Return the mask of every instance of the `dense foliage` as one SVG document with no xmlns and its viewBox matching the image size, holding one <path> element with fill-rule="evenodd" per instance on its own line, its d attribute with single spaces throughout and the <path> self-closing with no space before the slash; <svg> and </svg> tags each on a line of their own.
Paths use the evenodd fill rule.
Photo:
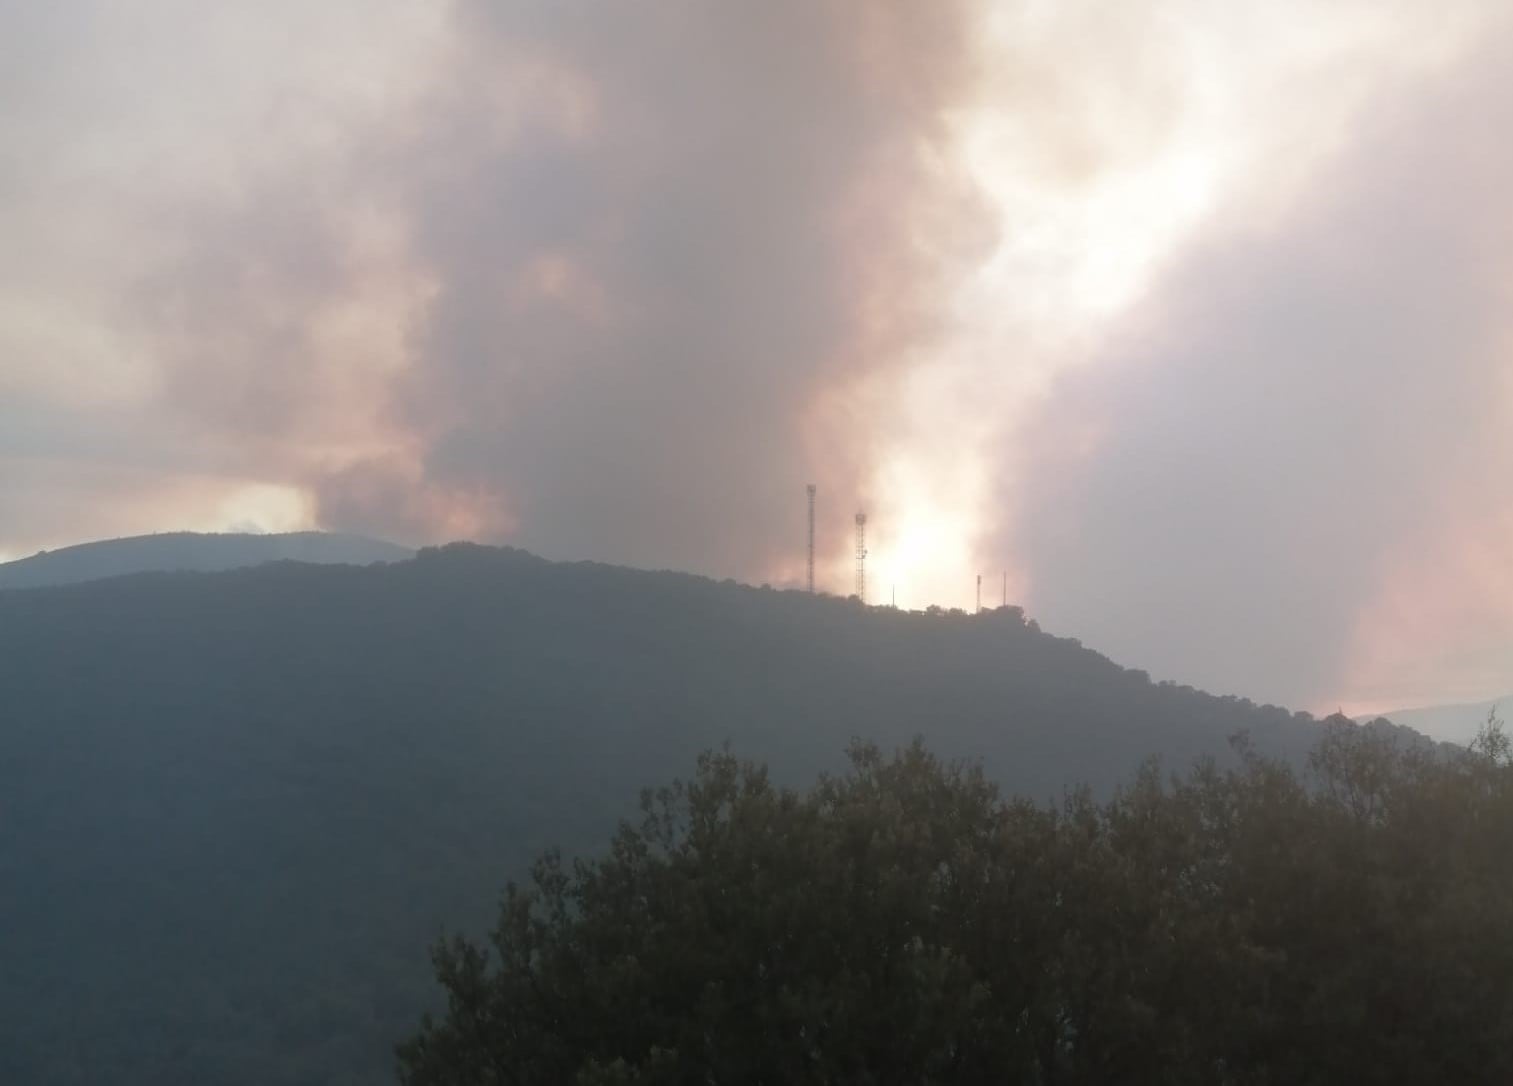
<svg viewBox="0 0 1513 1086">
<path fill-rule="evenodd" d="M 1251 752 L 1228 770 L 1209 761 L 1169 781 L 1150 765 L 1108 803 L 1078 792 L 1057 807 L 1003 800 L 979 770 L 943 765 L 917 744 L 887 761 L 871 746 L 854 748 L 850 772 L 801 794 L 773 786 L 766 773 L 727 754 L 703 757 L 694 782 L 646 795 L 640 825 L 625 824 L 602 859 L 569 865 L 547 853 L 528 885 L 508 889 L 490 951 L 457 937 L 434 951 L 449 1010 L 400 1047 L 401 1079 L 411 1086 L 592 1083 L 1401 1083 L 1513 1081 L 1513 775 L 1506 741 L 1494 729 L 1472 752 L 1450 757 L 1339 721 L 1330 724 L 1306 775 Z"/>
<path fill-rule="evenodd" d="M 445 927 L 486 928 L 499 886 L 554 842 L 571 854 L 596 845 L 634 808 L 639 790 L 725 743 L 793 785 L 842 768 L 853 735 L 895 749 L 921 730 L 942 758 L 976 758 L 1004 791 L 1044 801 L 1083 781 L 1104 797 L 1149 754 L 1179 768 L 1206 752 L 1227 758 L 1226 736 L 1248 729 L 1260 751 L 1301 761 L 1319 733 L 1312 718 L 1150 680 L 1072 642 L 1042 633 L 1015 608 L 980 615 L 915 614 L 680 575 L 546 562 L 518 551 L 453 546 L 385 567 L 278 565 L 213 574 L 150 574 L 0 596 L 0 1082 L 365 1086 L 390 1074 L 390 1046 L 420 1015 L 432 990 L 424 947 Z"/>
</svg>

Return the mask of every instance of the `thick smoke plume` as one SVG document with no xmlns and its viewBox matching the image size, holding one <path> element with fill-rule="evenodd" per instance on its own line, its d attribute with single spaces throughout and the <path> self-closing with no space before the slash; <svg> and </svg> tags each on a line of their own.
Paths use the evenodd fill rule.
<svg viewBox="0 0 1513 1086">
<path fill-rule="evenodd" d="M 884 0 L 610 3 L 363 0 L 0 3 L 0 471 L 0 559 L 88 538 L 174 528 L 338 528 L 420 543 L 463 537 L 517 543 L 554 557 L 588 557 L 797 585 L 803 578 L 804 483 L 820 484 L 821 587 L 849 591 L 851 513 L 870 510 L 874 600 L 969 603 L 975 574 L 1000 572 L 1042 624 L 1165 677 L 1316 708 L 1485 699 L 1513 687 L 1509 345 L 1508 17 L 1490 0 L 1431 11 L 1415 0 L 1280 1 L 1262 8 L 1167 0 L 1131 4 Z"/>
<path fill-rule="evenodd" d="M 1101 357 L 1061 384 L 1024 449 L 1035 450 L 1008 546 L 1025 562 L 1034 610 L 1053 628 L 1078 634 L 1118 659 L 1208 687 L 1312 707 L 1342 687 L 1383 708 L 1431 695 L 1452 674 L 1470 692 L 1510 678 L 1505 658 L 1455 672 L 1465 641 L 1513 647 L 1513 595 L 1506 578 L 1488 578 L 1490 547 L 1506 549 L 1513 457 L 1513 225 L 1504 208 L 1513 177 L 1513 146 L 1499 135 L 1513 125 L 1513 82 L 1504 49 L 1423 91 L 1382 102 L 1302 200 L 1279 219 L 1247 228 L 1243 205 L 1225 214 L 1229 228 L 1194 246 L 1106 340 Z"/>
<path fill-rule="evenodd" d="M 335 527 L 383 530 L 394 510 L 413 507 L 417 492 L 468 502 L 481 530 L 549 553 L 760 576 L 800 554 L 803 484 L 817 479 L 836 515 L 858 497 L 868 429 L 846 414 L 850 396 L 928 344 L 962 256 L 992 237 L 965 184 L 931 162 L 945 136 L 942 113 L 966 91 L 971 69 L 963 5 L 799 1 L 750 5 L 463 4 L 454 82 L 426 102 L 418 129 L 392 161 L 417 263 L 435 286 L 409 341 L 410 361 L 392 387 L 391 420 L 414 439 L 414 459 L 374 458 L 318 480 L 320 518 Z"/>
<path fill-rule="evenodd" d="M 420 14 L 395 2 L 304 7 L 281 0 L 257 18 L 195 5 L 168 5 L 140 24 L 93 0 L 68 15 L 19 12 L 3 18 L 46 59 L 12 74 L 29 112 L 14 140 L 40 140 L 36 155 L 0 169 L 19 238 L 56 257 L 77 306 L 83 268 L 101 267 L 113 342 L 89 368 L 125 372 L 124 358 L 150 359 L 98 406 L 92 434 L 128 430 L 106 455 L 149 476 L 167 465 L 228 487 L 281 484 L 319 525 L 421 542 L 465 535 L 520 543 L 548 553 L 758 577 L 794 577 L 802 555 L 803 484 L 820 483 L 827 539 L 838 549 L 867 473 L 870 393 L 931 347 L 959 272 L 992 243 L 994 227 L 947 153 L 949 115 L 973 88 L 973 8 L 964 1 L 781 0 L 758 4 L 451 3 Z M 1 409 L 21 423 L 65 399 L 73 429 L 93 412 L 78 383 L 47 378 L 41 337 L 16 346 L 24 382 Z M 57 224 L 81 218 L 96 219 L 74 240 Z M 64 535 L 78 518 L 54 515 L 47 532 Z M 88 464 L 66 451 L 81 489 Z"/>
</svg>

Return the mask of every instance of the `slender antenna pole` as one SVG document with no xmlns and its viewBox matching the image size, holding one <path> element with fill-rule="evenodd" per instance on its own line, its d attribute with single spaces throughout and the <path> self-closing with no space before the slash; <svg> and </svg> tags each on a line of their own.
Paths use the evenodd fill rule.
<svg viewBox="0 0 1513 1086">
<path fill-rule="evenodd" d="M 808 526 L 807 549 L 807 591 L 812 595 L 815 590 L 815 510 L 816 484 L 807 484 Z"/>
</svg>

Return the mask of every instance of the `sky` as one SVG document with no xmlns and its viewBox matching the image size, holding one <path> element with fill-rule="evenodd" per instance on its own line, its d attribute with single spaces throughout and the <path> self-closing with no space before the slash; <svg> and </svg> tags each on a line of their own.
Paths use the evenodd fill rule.
<svg viewBox="0 0 1513 1086">
<path fill-rule="evenodd" d="M 1005 592 L 1046 627 L 1159 677 L 1293 707 L 1356 712 L 1495 697 L 1513 691 L 1513 224 L 1513 27 L 1495 0 L 1282 0 L 1264 5 L 1216 0 L 780 0 L 759 4 L 309 0 L 209 5 L 188 0 L 0 2 L 0 559 L 89 539 L 167 530 L 354 530 L 417 545 L 468 537 L 542 552 L 796 587 L 803 580 L 805 484 L 817 484 L 821 588 L 851 591 L 854 512 L 867 510 L 871 600 L 971 607 L 978 573 L 989 605 Z"/>
</svg>

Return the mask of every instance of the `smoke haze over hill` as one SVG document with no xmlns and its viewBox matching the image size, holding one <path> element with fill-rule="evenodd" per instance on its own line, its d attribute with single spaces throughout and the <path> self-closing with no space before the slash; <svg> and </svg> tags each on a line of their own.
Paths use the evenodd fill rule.
<svg viewBox="0 0 1513 1086">
<path fill-rule="evenodd" d="M 577 3 L 272 2 L 243 10 L 166 0 L 137 9 L 86 1 L 0 7 L 6 157 L 0 175 L 0 558 L 103 536 L 181 529 L 338 529 L 417 543 L 463 537 L 520 543 L 546 553 L 797 584 L 803 572 L 803 484 L 819 483 L 821 584 L 847 590 L 850 514 L 870 510 L 874 577 L 908 604 L 967 603 L 979 570 L 1068 630 L 1174 678 L 1314 707 L 1377 707 L 1493 696 L 1513 680 L 1513 580 L 1495 542 L 1509 530 L 1508 274 L 1498 194 L 1506 189 L 1507 18 L 1500 5 L 1285 1 L 1248 11 L 1191 0 L 1106 4 L 793 2 L 630 11 Z M 1231 639 L 1210 637 L 1219 610 L 1246 616 Z"/>
</svg>

